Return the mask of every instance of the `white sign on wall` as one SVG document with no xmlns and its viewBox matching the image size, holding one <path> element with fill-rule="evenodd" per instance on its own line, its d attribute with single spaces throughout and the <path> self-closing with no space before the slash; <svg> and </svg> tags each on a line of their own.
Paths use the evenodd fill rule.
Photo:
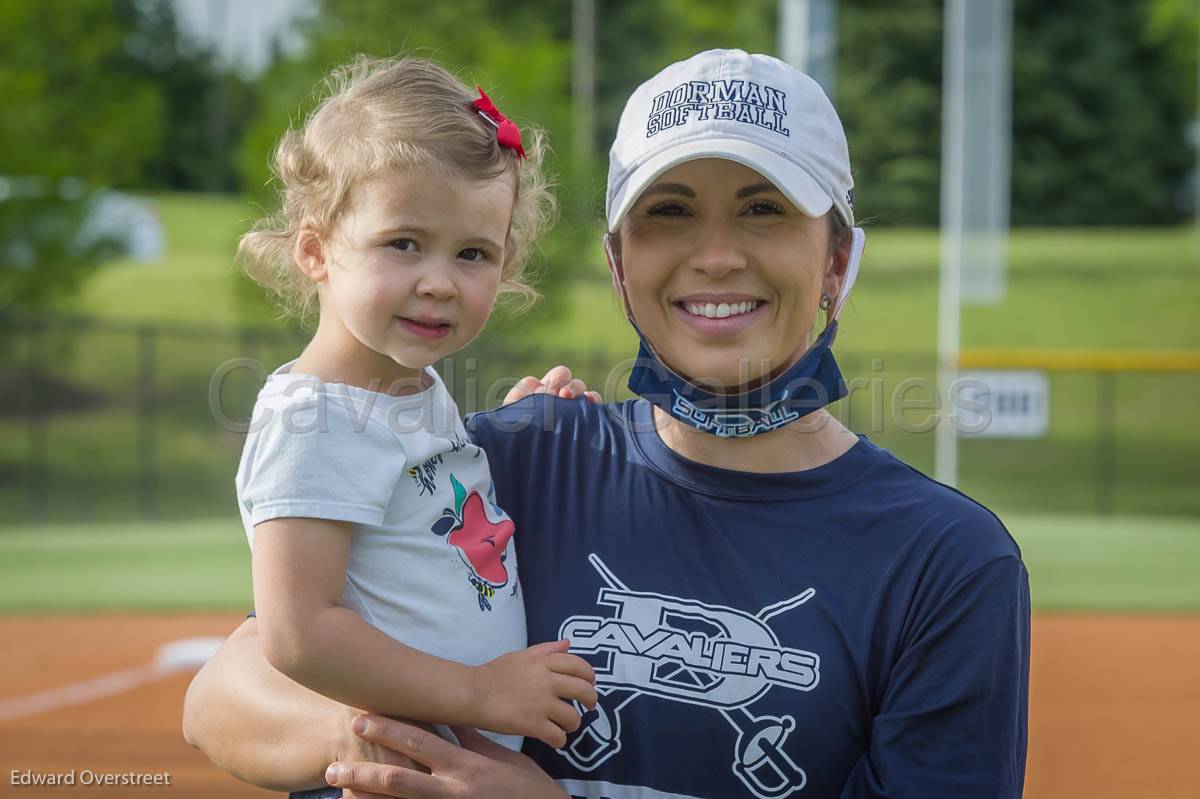
<svg viewBox="0 0 1200 799">
<path fill-rule="evenodd" d="M 962 437 L 985 438 L 1036 438 L 1045 436 L 1049 427 L 1049 383 L 1046 373 L 1040 371 L 979 370 L 959 372 L 955 401 L 958 420 L 956 428 Z"/>
</svg>

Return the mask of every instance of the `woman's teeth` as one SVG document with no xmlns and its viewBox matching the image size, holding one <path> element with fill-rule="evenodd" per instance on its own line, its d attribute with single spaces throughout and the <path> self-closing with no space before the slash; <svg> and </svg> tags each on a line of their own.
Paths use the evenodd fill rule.
<svg viewBox="0 0 1200 799">
<path fill-rule="evenodd" d="M 721 303 L 717 304 L 711 303 L 684 303 L 684 308 L 692 315 L 710 318 L 724 318 L 750 312 L 759 306 L 760 301 L 756 300 L 738 303 Z"/>
</svg>

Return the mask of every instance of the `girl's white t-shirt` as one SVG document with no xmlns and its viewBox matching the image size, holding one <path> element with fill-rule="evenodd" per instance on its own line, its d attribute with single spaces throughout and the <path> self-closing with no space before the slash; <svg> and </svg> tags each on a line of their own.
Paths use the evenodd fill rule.
<svg viewBox="0 0 1200 799">
<path fill-rule="evenodd" d="M 417 394 L 399 397 L 290 372 L 292 361 L 273 372 L 258 395 L 235 481 L 238 503 L 247 537 L 252 546 L 254 525 L 277 517 L 303 517 L 354 523 L 343 603 L 377 628 L 406 645 L 442 658 L 476 666 L 527 644 L 511 518 L 497 505 L 486 454 L 468 438 L 455 405 L 440 377 L 431 369 L 424 370 L 429 387 Z M 520 737 L 504 736 L 502 742 L 519 749 Z"/>
</svg>

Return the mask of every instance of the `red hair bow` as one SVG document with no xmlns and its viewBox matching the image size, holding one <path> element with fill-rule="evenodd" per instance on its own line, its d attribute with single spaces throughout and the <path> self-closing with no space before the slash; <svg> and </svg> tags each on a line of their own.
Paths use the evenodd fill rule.
<svg viewBox="0 0 1200 799">
<path fill-rule="evenodd" d="M 480 97 L 472 103 L 483 118 L 496 127 L 497 131 L 497 141 L 500 146 L 514 150 L 520 158 L 525 159 L 526 155 L 521 142 L 521 133 L 519 127 L 500 112 L 482 89 L 477 85 Z"/>
</svg>

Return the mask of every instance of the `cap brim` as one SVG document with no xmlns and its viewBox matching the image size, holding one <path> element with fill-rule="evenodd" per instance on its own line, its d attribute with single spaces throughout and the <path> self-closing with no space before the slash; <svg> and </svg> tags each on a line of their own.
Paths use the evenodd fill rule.
<svg viewBox="0 0 1200 799">
<path fill-rule="evenodd" d="M 833 200 L 808 172 L 794 162 L 757 144 L 739 139 L 705 139 L 680 144 L 656 155 L 635 169 L 614 196 L 608 212 L 608 230 L 614 233 L 630 209 L 648 186 L 660 175 L 679 164 L 703 158 L 719 158 L 737 162 L 756 170 L 775 185 L 805 215 L 816 218 L 825 215 L 833 205 Z"/>
</svg>

